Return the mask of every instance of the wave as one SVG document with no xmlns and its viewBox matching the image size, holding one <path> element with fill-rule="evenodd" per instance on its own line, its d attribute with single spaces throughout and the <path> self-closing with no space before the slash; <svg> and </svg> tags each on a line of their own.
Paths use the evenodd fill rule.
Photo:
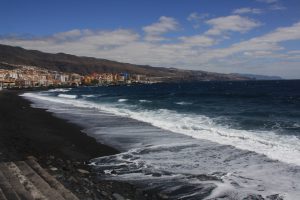
<svg viewBox="0 0 300 200">
<path fill-rule="evenodd" d="M 182 105 L 191 105 L 193 103 L 189 102 L 181 101 L 183 102 L 175 102 L 175 104 Z"/>
<path fill-rule="evenodd" d="M 80 95 L 83 97 L 87 97 L 88 98 L 92 97 L 96 97 L 96 95 Z"/>
<path fill-rule="evenodd" d="M 59 94 L 58 97 L 66 98 L 75 99 L 77 98 L 77 95 L 71 95 L 63 94 Z"/>
<path fill-rule="evenodd" d="M 119 99 L 118 102 L 124 102 L 128 101 L 128 99 Z"/>
<path fill-rule="evenodd" d="M 120 116 L 127 117 L 148 123 L 160 128 L 174 132 L 183 134 L 198 139 L 202 139 L 211 141 L 226 145 L 230 145 L 240 149 L 247 150 L 263 154 L 272 159 L 279 160 L 288 163 L 295 164 L 300 166 L 300 139 L 295 136 L 287 135 L 279 135 L 270 131 L 257 131 L 239 130 L 226 127 L 216 123 L 213 119 L 203 115 L 189 114 L 178 113 L 178 112 L 166 109 L 150 110 L 137 110 L 125 105 L 117 107 L 117 104 L 99 104 L 79 99 L 66 99 L 62 100 L 56 97 L 43 96 L 33 93 L 25 93 L 23 96 L 47 101 L 72 105 L 76 107 L 93 108 Z"/>
<path fill-rule="evenodd" d="M 139 102 L 144 103 L 149 103 L 153 101 L 147 100 L 142 99 L 140 100 L 139 101 Z"/>
<path fill-rule="evenodd" d="M 293 128 L 300 128 L 300 124 L 296 123 L 294 123 Z"/>
<path fill-rule="evenodd" d="M 57 88 L 55 89 L 51 89 L 46 92 L 67 92 L 71 90 L 71 88 Z"/>
</svg>

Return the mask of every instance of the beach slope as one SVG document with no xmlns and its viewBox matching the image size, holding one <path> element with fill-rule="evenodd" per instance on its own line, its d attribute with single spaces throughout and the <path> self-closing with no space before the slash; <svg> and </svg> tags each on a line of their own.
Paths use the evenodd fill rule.
<svg viewBox="0 0 300 200">
<path fill-rule="evenodd" d="M 95 139 L 88 136 L 80 130 L 83 128 L 56 117 L 42 109 L 34 108 L 30 106 L 31 103 L 19 96 L 20 92 L 14 91 L 0 91 L 0 162 L 5 162 L 25 160 L 28 156 L 32 156 L 36 157 L 40 165 L 47 170 L 70 190 L 81 199 L 114 199 L 114 196 L 122 196 L 133 199 L 144 199 L 142 194 L 129 184 L 109 181 L 98 181 L 97 176 L 86 164 L 90 159 L 102 156 L 111 155 L 119 152 L 115 149 L 103 144 L 97 143 Z"/>
</svg>

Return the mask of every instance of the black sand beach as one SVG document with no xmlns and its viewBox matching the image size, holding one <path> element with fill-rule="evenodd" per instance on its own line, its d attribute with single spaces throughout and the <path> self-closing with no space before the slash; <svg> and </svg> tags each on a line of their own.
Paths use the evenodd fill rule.
<svg viewBox="0 0 300 200">
<path fill-rule="evenodd" d="M 91 159 L 102 156 L 110 155 L 118 153 L 116 149 L 97 143 L 95 139 L 88 136 L 81 131 L 81 127 L 55 117 L 51 114 L 42 109 L 32 108 L 30 102 L 19 96 L 20 92 L 14 91 L 0 91 L 0 161 L 22 160 L 29 156 L 33 156 L 37 158 L 38 162 L 75 194 L 81 199 L 123 199 L 127 198 L 132 199 L 157 199 L 156 195 L 152 195 L 146 194 L 129 184 L 125 183 L 106 181 L 102 181 L 97 178 L 97 174 L 92 171 L 86 163 Z"/>
</svg>

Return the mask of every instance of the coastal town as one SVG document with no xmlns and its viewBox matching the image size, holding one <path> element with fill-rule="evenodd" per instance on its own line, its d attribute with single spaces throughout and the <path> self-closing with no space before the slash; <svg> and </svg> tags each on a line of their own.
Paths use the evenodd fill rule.
<svg viewBox="0 0 300 200">
<path fill-rule="evenodd" d="M 155 82 L 145 75 L 138 74 L 120 73 L 94 73 L 87 75 L 82 75 L 75 73 L 68 73 L 56 71 L 49 70 L 39 67 L 35 66 L 21 65 L 14 65 L 6 63 L 0 63 L 0 88 L 18 88 L 41 87 L 71 86 L 90 85 L 122 85 L 126 84 L 147 83 L 151 83 Z"/>
</svg>

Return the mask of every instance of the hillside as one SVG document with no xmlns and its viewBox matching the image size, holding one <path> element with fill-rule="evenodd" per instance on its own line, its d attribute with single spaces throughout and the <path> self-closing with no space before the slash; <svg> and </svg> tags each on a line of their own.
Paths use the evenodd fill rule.
<svg viewBox="0 0 300 200">
<path fill-rule="evenodd" d="M 90 74 L 95 72 L 100 73 L 108 72 L 113 73 L 127 72 L 133 74 L 142 74 L 154 77 L 162 77 L 162 79 L 171 81 L 178 80 L 248 80 L 250 79 L 236 74 L 224 74 L 207 72 L 203 71 L 183 70 L 172 68 L 154 67 L 143 65 L 138 65 L 113 61 L 90 57 L 81 57 L 63 53 L 52 54 L 34 50 L 28 50 L 18 47 L 9 46 L 0 44 L 0 62 L 4 62 L 12 64 L 25 65 L 32 65 L 52 70 L 66 72 L 74 72 L 83 75 Z"/>
<path fill-rule="evenodd" d="M 250 74 L 236 74 L 242 76 L 247 77 L 254 80 L 283 80 L 283 78 L 279 76 L 268 76 L 264 75 Z"/>
</svg>

